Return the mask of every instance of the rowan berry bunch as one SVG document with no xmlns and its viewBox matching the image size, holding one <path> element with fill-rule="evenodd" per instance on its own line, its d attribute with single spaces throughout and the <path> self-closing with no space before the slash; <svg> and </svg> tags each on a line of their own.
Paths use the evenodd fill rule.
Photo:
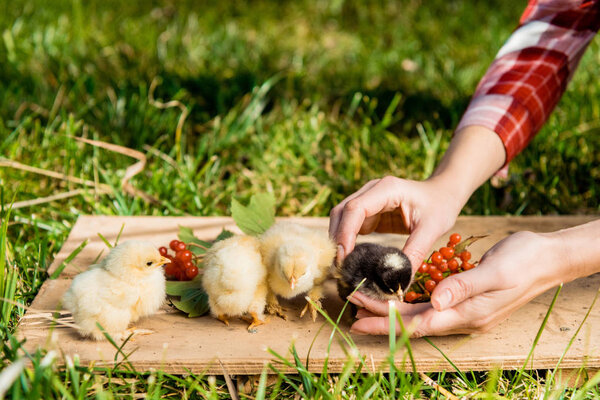
<svg viewBox="0 0 600 400">
<path fill-rule="evenodd" d="M 450 235 L 447 245 L 432 253 L 428 260 L 423 262 L 416 273 L 413 283 L 407 292 L 404 297 L 405 302 L 412 303 L 429 301 L 433 292 L 438 284 L 444 279 L 452 275 L 475 268 L 478 262 L 471 262 L 471 253 L 466 249 L 471 243 L 485 236 L 471 237 L 461 242 L 461 235 L 456 232 Z"/>
<path fill-rule="evenodd" d="M 190 280 L 196 277 L 199 272 L 198 265 L 199 257 L 196 256 L 187 248 L 190 247 L 183 242 L 178 240 L 172 240 L 169 244 L 169 248 L 173 251 L 175 255 L 170 255 L 168 249 L 165 247 L 159 247 L 159 253 L 170 260 L 171 262 L 164 265 L 165 273 L 168 279 L 182 281 Z"/>
</svg>

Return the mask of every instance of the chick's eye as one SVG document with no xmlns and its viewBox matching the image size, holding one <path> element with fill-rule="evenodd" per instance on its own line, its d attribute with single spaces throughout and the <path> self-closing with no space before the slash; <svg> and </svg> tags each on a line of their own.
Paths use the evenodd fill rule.
<svg viewBox="0 0 600 400">
<path fill-rule="evenodd" d="M 149 260 L 146 264 L 147 266 L 151 266 L 152 264 L 151 260 L 150 262 Z"/>
</svg>

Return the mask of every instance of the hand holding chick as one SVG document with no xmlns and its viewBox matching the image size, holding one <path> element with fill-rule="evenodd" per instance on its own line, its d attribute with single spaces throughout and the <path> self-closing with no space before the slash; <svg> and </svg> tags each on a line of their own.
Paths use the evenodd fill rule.
<svg viewBox="0 0 600 400">
<path fill-rule="evenodd" d="M 160 255 L 155 246 L 146 241 L 127 241 L 113 248 L 110 252 L 100 263 L 92 265 L 88 270 L 76 276 L 63 298 L 63 304 L 72 314 L 81 335 L 91 337 L 96 340 L 104 340 L 104 334 L 95 324 L 99 323 L 110 336 L 116 339 L 122 339 L 130 323 L 156 312 L 165 301 L 165 278 L 161 266 L 170 261 Z"/>
<path fill-rule="evenodd" d="M 336 275 L 339 296 L 344 300 L 358 287 L 358 291 L 378 300 L 402 300 L 404 291 L 410 286 L 412 275 L 411 263 L 405 254 L 400 250 L 394 247 L 388 247 L 372 243 L 364 243 L 356 246 L 352 252 L 346 257 L 341 265 L 336 268 Z"/>
<path fill-rule="evenodd" d="M 269 292 L 267 308 L 270 312 L 282 315 L 282 310 L 278 303 L 276 295 L 289 298 L 308 292 L 308 297 L 320 308 L 323 292 L 322 285 L 327 276 L 336 254 L 336 247 L 329 237 L 326 231 L 312 228 L 289 222 L 277 222 L 260 236 L 260 248 L 263 261 L 267 268 Z M 309 308 L 314 322 L 316 319 L 318 309 L 308 302 L 300 314 L 301 318 Z"/>
</svg>

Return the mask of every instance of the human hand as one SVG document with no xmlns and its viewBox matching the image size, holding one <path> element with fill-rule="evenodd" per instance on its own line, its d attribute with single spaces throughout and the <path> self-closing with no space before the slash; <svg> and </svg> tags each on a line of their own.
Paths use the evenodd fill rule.
<svg viewBox="0 0 600 400">
<path fill-rule="evenodd" d="M 338 263 L 354 249 L 357 234 L 367 234 L 372 232 L 410 234 L 403 250 L 411 262 L 414 271 L 423 260 L 436 239 L 453 226 L 462 205 L 461 200 L 455 197 L 451 185 L 440 179 L 420 182 L 388 176 L 383 178 L 370 181 L 356 192 L 345 199 L 330 212 L 329 235 L 338 243 Z"/>
<path fill-rule="evenodd" d="M 432 295 L 431 303 L 421 303 L 415 304 L 397 303 L 396 307 L 402 315 L 405 325 L 414 324 L 415 329 L 411 337 L 434 336 L 467 333 L 478 333 L 487 331 L 505 319 L 517 309 L 538 295 L 563 281 L 566 274 L 565 262 L 569 257 L 560 239 L 556 240 L 552 235 L 527 232 L 518 232 L 499 242 L 485 254 L 476 268 L 448 277 L 439 283 Z M 375 300 L 357 291 L 349 301 L 364 308 L 358 311 L 357 316 L 358 320 L 351 327 L 351 332 L 366 334 L 387 334 L 389 330 L 388 303 Z"/>
</svg>

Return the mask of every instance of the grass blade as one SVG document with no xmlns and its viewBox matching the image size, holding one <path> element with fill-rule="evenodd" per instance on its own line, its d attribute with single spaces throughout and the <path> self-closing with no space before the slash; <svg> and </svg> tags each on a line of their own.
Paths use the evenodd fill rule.
<svg viewBox="0 0 600 400">
<path fill-rule="evenodd" d="M 594 297 L 592 302 L 587 311 L 583 319 L 579 325 L 577 329 L 571 338 L 563 353 L 559 359 L 548 381 L 548 382 L 553 383 L 555 375 L 566 354 L 572 345 L 574 341 L 578 335 L 582 327 L 586 321 L 590 314 L 600 294 L 600 287 Z"/>
<path fill-rule="evenodd" d="M 429 344 L 437 350 L 443 357 L 455 370 L 461 377 L 465 382 L 469 382 L 466 376 L 452 361 L 449 357 L 447 357 L 445 353 L 438 347 L 429 339 L 429 338 L 425 337 L 423 339 Z"/>
<path fill-rule="evenodd" d="M 98 232 L 97 234 L 98 236 L 104 243 L 109 249 L 113 248 L 113 246 L 102 234 Z"/>
<path fill-rule="evenodd" d="M 68 264 L 86 247 L 89 242 L 87 238 L 85 241 L 81 243 L 78 247 L 71 252 L 59 267 L 50 275 L 50 279 L 57 279 Z"/>
<path fill-rule="evenodd" d="M 562 282 L 558 287 L 555 293 L 547 312 L 537 333 L 531 348 L 522 366 L 519 371 L 515 376 L 512 382 L 514 385 L 521 376 L 526 367 L 543 332 L 548 321 L 550 315 L 561 291 L 563 286 Z"/>
<path fill-rule="evenodd" d="M 263 400 L 265 399 L 266 389 L 267 375 L 267 371 L 266 366 L 261 373 L 258 387 L 256 395 L 256 400 Z"/>
</svg>

